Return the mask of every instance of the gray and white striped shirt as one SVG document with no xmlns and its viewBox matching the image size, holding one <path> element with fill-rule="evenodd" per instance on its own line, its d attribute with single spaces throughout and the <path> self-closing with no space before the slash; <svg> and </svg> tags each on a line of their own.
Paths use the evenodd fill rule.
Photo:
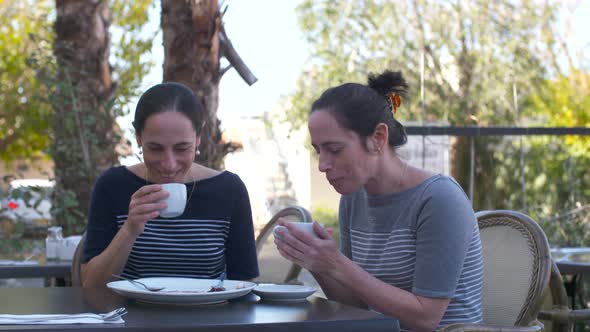
<svg viewBox="0 0 590 332">
<path fill-rule="evenodd" d="M 363 189 L 341 198 L 339 215 L 341 236 L 341 249 L 344 254 L 372 275 L 386 283 L 424 297 L 451 299 L 450 303 L 438 327 L 457 322 L 478 323 L 482 321 L 483 258 L 478 226 L 472 207 L 463 190 L 452 178 L 442 175 L 435 175 L 417 186 L 401 192 L 379 196 L 368 196 Z"/>
</svg>

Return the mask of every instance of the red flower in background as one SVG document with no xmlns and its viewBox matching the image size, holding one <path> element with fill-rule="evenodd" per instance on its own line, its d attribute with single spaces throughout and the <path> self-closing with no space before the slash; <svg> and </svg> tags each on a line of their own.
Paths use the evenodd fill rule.
<svg viewBox="0 0 590 332">
<path fill-rule="evenodd" d="M 13 201 L 9 201 L 8 204 L 7 203 L 9 209 L 14 209 L 18 208 L 18 203 Z"/>
</svg>

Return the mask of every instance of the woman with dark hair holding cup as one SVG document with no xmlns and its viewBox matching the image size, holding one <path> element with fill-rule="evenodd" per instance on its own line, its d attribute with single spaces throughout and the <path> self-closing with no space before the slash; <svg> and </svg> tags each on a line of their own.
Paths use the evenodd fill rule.
<svg viewBox="0 0 590 332">
<path fill-rule="evenodd" d="M 258 269 L 250 203 L 246 187 L 237 175 L 228 171 L 219 172 L 193 162 L 201 139 L 204 117 L 204 112 L 198 99 L 190 89 L 180 83 L 161 83 L 147 90 L 138 101 L 133 124 L 143 162 L 130 166 L 113 167 L 103 173 L 96 182 L 92 197 L 81 268 L 83 286 L 102 286 L 113 279 L 113 274 L 135 279 L 145 277 L 183 277 L 213 279 L 226 272 L 228 279 L 246 280 L 258 277 Z"/>
<path fill-rule="evenodd" d="M 341 196 L 339 213 L 340 235 L 340 251 L 330 232 L 314 222 L 316 237 L 297 229 L 288 223 L 280 222 L 287 229 L 277 230 L 275 241 L 280 252 L 284 257 L 312 272 L 328 298 L 345 303 L 369 308 L 399 319 L 402 329 L 417 331 L 431 331 L 451 323 L 477 323 L 482 321 L 481 299 L 483 280 L 483 261 L 478 226 L 471 204 L 461 187 L 450 177 L 411 166 L 398 157 L 396 149 L 407 141 L 404 128 L 394 117 L 406 92 L 407 85 L 400 72 L 385 71 L 382 75 L 370 75 L 368 85 L 349 83 L 328 89 L 313 103 L 308 124 L 312 145 L 319 157 L 319 170 L 325 173 L 328 181 Z"/>
</svg>

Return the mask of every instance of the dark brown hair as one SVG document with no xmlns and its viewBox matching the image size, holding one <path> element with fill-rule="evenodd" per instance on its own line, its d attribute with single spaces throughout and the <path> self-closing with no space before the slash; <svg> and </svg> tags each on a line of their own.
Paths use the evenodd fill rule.
<svg viewBox="0 0 590 332">
<path fill-rule="evenodd" d="M 203 124 L 204 110 L 199 100 L 192 90 L 182 84 L 173 82 L 167 82 L 153 86 L 143 93 L 138 102 L 136 107 L 133 125 L 136 135 L 140 136 L 144 128 L 146 119 L 154 114 L 167 111 L 174 111 L 182 113 L 190 120 L 198 136 L 200 134 Z"/>
<path fill-rule="evenodd" d="M 404 145 L 407 141 L 407 136 L 403 125 L 394 118 L 389 93 L 392 92 L 404 98 L 408 87 L 401 72 L 386 71 L 378 75 L 370 74 L 368 80 L 368 86 L 356 83 L 347 83 L 326 90 L 312 105 L 311 112 L 322 110 L 332 112 L 341 126 L 357 133 L 362 139 L 371 135 L 379 123 L 385 123 L 389 130 L 388 144 L 392 147 L 398 147 Z"/>
</svg>

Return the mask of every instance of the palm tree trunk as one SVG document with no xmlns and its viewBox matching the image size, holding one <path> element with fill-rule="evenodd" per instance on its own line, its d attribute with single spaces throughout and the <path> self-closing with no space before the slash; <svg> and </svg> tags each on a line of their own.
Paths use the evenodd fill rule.
<svg viewBox="0 0 590 332">
<path fill-rule="evenodd" d="M 191 0 L 187 1 L 161 0 L 161 23 L 165 55 L 164 61 L 163 80 L 179 82 L 188 86 L 199 96 L 206 112 L 206 121 L 201 137 L 200 155 L 198 157 L 198 161 L 207 166 L 219 169 L 223 167 L 223 157 L 227 152 L 221 142 L 221 133 L 217 116 L 219 82 L 221 77 L 219 61 L 220 55 L 219 33 L 221 26 L 221 18 L 217 0 Z"/>
<path fill-rule="evenodd" d="M 55 218 L 64 228 L 65 233 L 80 233 L 86 222 L 86 212 L 89 206 L 91 190 L 98 174 L 103 170 L 118 163 L 118 156 L 115 149 L 121 138 L 121 132 L 115 121 L 116 116 L 110 106 L 114 89 L 109 62 L 110 37 L 108 31 L 110 23 L 110 14 L 107 1 L 93 0 L 56 0 L 57 15 L 55 25 L 54 53 L 58 66 L 56 93 L 53 99 L 55 113 L 54 132 L 55 137 L 52 149 L 52 154 L 55 164 L 55 176 L 57 181 L 56 196 L 60 209 L 56 213 Z"/>
</svg>

